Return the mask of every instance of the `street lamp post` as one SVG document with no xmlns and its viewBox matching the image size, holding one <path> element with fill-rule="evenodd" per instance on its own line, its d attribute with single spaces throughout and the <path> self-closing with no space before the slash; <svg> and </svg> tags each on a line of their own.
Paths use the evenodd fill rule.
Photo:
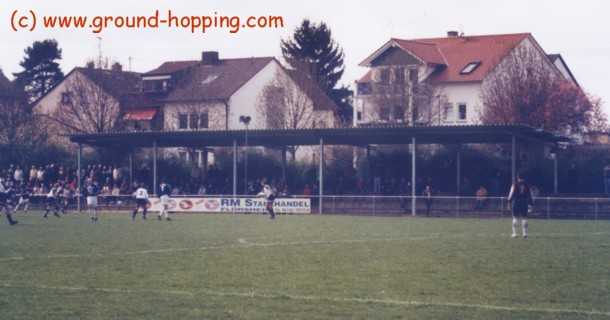
<svg viewBox="0 0 610 320">
<path fill-rule="evenodd" d="M 248 195 L 248 155 L 247 151 L 248 145 L 248 127 L 251 120 L 251 116 L 243 116 L 243 115 L 239 117 L 239 121 L 245 125 L 245 142 L 244 163 L 244 195 Z"/>
</svg>

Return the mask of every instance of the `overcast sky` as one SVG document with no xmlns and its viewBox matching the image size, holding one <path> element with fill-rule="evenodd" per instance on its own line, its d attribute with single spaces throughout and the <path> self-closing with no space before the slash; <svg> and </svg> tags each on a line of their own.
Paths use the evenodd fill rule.
<svg viewBox="0 0 610 320">
<path fill-rule="evenodd" d="M 62 69 L 66 73 L 74 67 L 84 65 L 85 61 L 97 56 L 98 36 L 102 37 L 102 54 L 122 63 L 127 68 L 129 56 L 133 57 L 132 70 L 142 72 L 149 71 L 165 61 L 199 59 L 202 50 L 215 50 L 220 52 L 221 57 L 280 56 L 279 40 L 288 37 L 303 18 L 326 22 L 332 30 L 334 38 L 344 48 L 346 69 L 342 82 L 350 85 L 366 71 L 357 64 L 391 37 L 412 38 L 445 36 L 447 30 L 459 30 L 468 35 L 531 32 L 547 53 L 560 53 L 581 85 L 589 92 L 604 99 L 606 111 L 610 108 L 610 1 L 596 0 L 564 1 L 536 0 L 516 0 L 506 1 L 480 0 L 442 1 L 338 0 L 277 1 L 269 0 L 245 1 L 228 0 L 220 1 L 149 1 L 109 0 L 92 2 L 63 0 L 45 1 L 19 0 L 3 0 L 0 15 L 0 66 L 7 75 L 20 70 L 18 64 L 23 56 L 23 50 L 34 41 L 55 38 L 63 51 Z M 285 28 L 276 30 L 260 29 L 241 30 L 238 34 L 231 34 L 226 30 L 210 30 L 204 34 L 181 30 L 141 30 L 111 29 L 95 35 L 89 30 L 45 30 L 39 27 L 34 32 L 10 30 L 10 16 L 15 9 L 24 12 L 31 9 L 38 15 L 150 15 L 156 8 L 164 12 L 170 8 L 176 15 L 213 15 L 215 11 L 220 15 L 280 15 L 284 17 Z"/>
</svg>

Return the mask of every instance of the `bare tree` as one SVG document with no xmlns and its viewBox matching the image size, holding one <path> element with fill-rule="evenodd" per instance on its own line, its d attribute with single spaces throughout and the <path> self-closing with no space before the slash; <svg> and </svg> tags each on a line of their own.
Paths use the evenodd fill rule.
<svg viewBox="0 0 610 320">
<path fill-rule="evenodd" d="M 113 130 L 117 125 L 120 119 L 120 103 L 118 99 L 110 94 L 94 81 L 91 81 L 87 76 L 77 73 L 68 80 L 65 89 L 62 93 L 62 97 L 58 103 L 57 107 L 51 114 L 45 115 L 58 125 L 60 129 L 63 133 L 101 133 Z M 95 71 L 90 74 L 94 75 Z"/>
<path fill-rule="evenodd" d="M 379 75 L 371 84 L 371 94 L 369 100 L 373 109 L 373 121 L 385 121 L 403 123 L 410 125 L 419 124 L 432 124 L 439 116 L 439 108 L 434 107 L 435 102 L 438 98 L 435 94 L 435 90 L 433 86 L 426 81 L 419 81 L 417 78 L 417 73 L 402 66 L 396 66 L 383 70 L 375 70 Z"/>
<path fill-rule="evenodd" d="M 480 116 L 482 122 L 490 124 L 507 123 L 526 124 L 537 128 L 564 133 L 579 132 L 585 130 L 590 126 L 603 126 L 606 118 L 601 109 L 599 100 L 590 98 L 580 87 L 564 78 L 554 67 L 548 59 L 533 48 L 522 46 L 509 55 L 506 59 L 483 85 L 481 96 L 484 106 Z"/>
<path fill-rule="evenodd" d="M 277 71 L 274 81 L 264 87 L 258 99 L 257 110 L 264 120 L 266 128 L 279 129 L 292 129 L 311 128 L 316 126 L 314 111 L 314 107 L 311 98 L 311 92 L 316 84 L 313 82 L 296 85 L 290 76 L 283 72 Z"/>
<path fill-rule="evenodd" d="M 288 72 L 277 71 L 273 81 L 264 87 L 258 98 L 257 105 L 257 110 L 264 122 L 265 127 L 271 129 L 296 129 L 320 127 L 324 127 L 325 123 L 324 119 L 319 119 L 314 110 L 314 102 L 311 97 L 314 96 L 314 90 L 318 89 L 315 82 L 304 79 L 299 80 L 295 77 L 303 76 L 295 73 L 289 76 Z M 293 160 L 296 158 L 296 152 L 299 146 L 292 146 L 288 148 Z"/>
<path fill-rule="evenodd" d="M 33 146 L 41 144 L 46 141 L 46 130 L 42 128 L 37 116 L 31 112 L 25 101 L 25 97 L 15 92 L 11 92 L 8 96 L 0 96 L 0 144 L 8 146 Z"/>
</svg>

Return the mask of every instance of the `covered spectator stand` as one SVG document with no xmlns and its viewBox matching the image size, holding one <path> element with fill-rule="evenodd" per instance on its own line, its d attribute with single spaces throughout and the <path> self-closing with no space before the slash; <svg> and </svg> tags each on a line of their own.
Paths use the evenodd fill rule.
<svg viewBox="0 0 610 320">
<path fill-rule="evenodd" d="M 416 165 L 417 145 L 435 144 L 446 145 L 479 144 L 511 144 L 511 170 L 512 182 L 517 178 L 517 147 L 520 142 L 525 141 L 542 145 L 554 145 L 567 139 L 548 132 L 521 125 L 475 125 L 453 126 L 423 126 L 385 125 L 377 126 L 340 128 L 274 130 L 276 129 L 247 130 L 247 147 L 257 146 L 284 149 L 288 146 L 319 146 L 320 153 L 319 166 L 319 214 L 324 210 L 322 204 L 324 193 L 324 146 L 332 145 L 365 147 L 371 145 L 411 145 L 411 198 L 411 214 L 416 215 L 416 181 L 417 174 Z M 202 130 L 200 131 L 159 131 L 121 132 L 71 135 L 70 140 L 78 145 L 79 189 L 80 183 L 82 146 L 87 145 L 92 147 L 153 148 L 153 193 L 157 194 L 157 148 L 174 147 L 201 148 L 212 147 L 233 147 L 233 195 L 237 197 L 237 159 L 238 147 L 246 147 L 246 130 Z M 456 154 L 457 159 L 456 178 L 456 189 L 460 191 L 460 149 L 458 146 Z"/>
</svg>

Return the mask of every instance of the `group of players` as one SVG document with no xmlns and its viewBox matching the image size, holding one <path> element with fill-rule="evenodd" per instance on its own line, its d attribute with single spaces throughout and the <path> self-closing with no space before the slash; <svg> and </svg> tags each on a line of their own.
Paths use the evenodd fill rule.
<svg viewBox="0 0 610 320">
<path fill-rule="evenodd" d="M 21 207 L 26 213 L 29 208 L 32 191 L 26 184 L 15 186 L 11 180 L 0 178 L 0 213 L 4 212 L 9 224 L 14 225 L 19 222 L 13 218 L 13 213 L 16 213 Z M 59 218 L 61 215 L 66 213 L 71 198 L 74 196 L 70 190 L 61 183 L 56 183 L 51 188 L 46 196 L 45 209 L 43 217 L 47 218 L 50 213 Z M 98 213 L 98 199 L 100 188 L 97 182 L 88 181 L 83 190 L 83 195 L 86 200 L 88 214 L 92 222 L 96 222 L 99 220 Z M 140 184 L 138 189 L 133 194 L 136 204 L 131 216 L 134 221 L 141 208 L 142 211 L 142 218 L 146 220 L 149 203 L 149 196 L 144 184 Z M 161 209 L 157 217 L 159 220 L 163 220 L 172 221 L 169 215 L 170 199 L 172 187 L 168 184 L 162 181 L 159 188 L 160 192 Z M 276 192 L 269 184 L 263 184 L 262 192 L 257 195 L 266 198 L 266 207 L 271 219 L 275 219 L 275 214 L 273 208 L 273 203 L 275 199 Z"/>
<path fill-rule="evenodd" d="M 508 199 L 511 204 L 513 214 L 512 229 L 512 238 L 517 237 L 517 229 L 520 221 L 522 229 L 522 236 L 527 239 L 528 233 L 527 213 L 532 210 L 533 202 L 530 188 L 521 175 L 518 175 L 516 181 L 511 188 Z M 14 186 L 11 180 L 0 178 L 0 214 L 3 210 L 10 226 L 19 223 L 11 215 L 22 207 L 27 212 L 29 207 L 32 190 L 25 185 Z M 60 217 L 60 212 L 65 215 L 72 192 L 61 183 L 55 183 L 46 196 L 46 203 L 44 217 L 46 219 L 51 211 L 56 217 Z M 100 189 L 96 182 L 88 181 L 83 191 L 86 200 L 88 213 L 92 222 L 98 222 L 98 197 Z M 146 220 L 149 203 L 148 191 L 141 183 L 139 187 L 134 193 L 136 204 L 131 216 L 134 221 L 138 212 L 142 209 L 142 218 Z M 169 184 L 162 182 L 160 186 L 160 199 L 162 207 L 158 215 L 158 220 L 165 219 L 170 222 L 169 212 L 171 189 Z M 276 195 L 276 191 L 269 185 L 263 182 L 262 191 L 257 195 L 266 199 L 266 207 L 271 219 L 276 219 L 273 206 Z M 19 199 L 15 206 L 14 202 L 15 198 Z"/>
</svg>

